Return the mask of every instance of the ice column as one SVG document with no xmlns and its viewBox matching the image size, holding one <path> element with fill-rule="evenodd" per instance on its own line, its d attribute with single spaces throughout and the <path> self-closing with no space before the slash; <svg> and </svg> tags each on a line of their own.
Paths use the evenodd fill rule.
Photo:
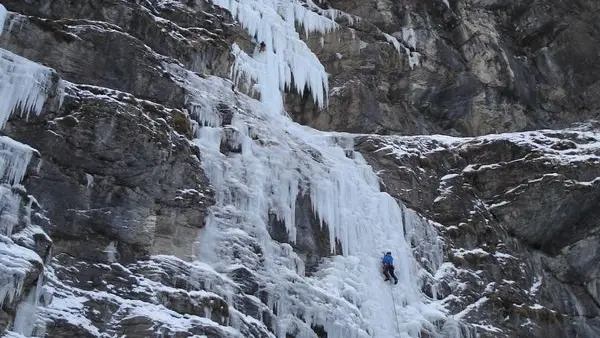
<svg viewBox="0 0 600 338">
<path fill-rule="evenodd" d="M 326 33 L 337 26 L 333 19 L 337 12 L 333 10 L 322 10 L 311 2 L 307 3 L 308 9 L 296 0 L 288 1 L 266 0 L 262 1 L 242 0 L 214 0 L 214 3 L 230 11 L 233 15 L 254 39 L 257 43 L 264 42 L 266 46 L 266 51 L 255 50 L 252 57 L 234 45 L 233 52 L 236 58 L 236 63 L 234 67 L 234 79 L 240 80 L 245 77 L 246 81 L 255 81 L 261 100 L 271 112 L 281 113 L 283 109 L 282 93 L 285 89 L 294 87 L 298 93 L 303 94 L 307 87 L 310 91 L 316 104 L 321 107 L 325 106 L 328 92 L 328 76 L 323 66 L 315 55 L 301 39 L 295 27 L 296 22 L 304 27 L 305 33 L 314 32 Z"/>
</svg>

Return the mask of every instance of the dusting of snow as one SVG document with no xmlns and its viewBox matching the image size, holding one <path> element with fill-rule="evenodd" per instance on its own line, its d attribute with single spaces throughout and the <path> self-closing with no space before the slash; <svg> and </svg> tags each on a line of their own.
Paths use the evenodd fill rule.
<svg viewBox="0 0 600 338">
<path fill-rule="evenodd" d="M 520 325 L 522 327 L 531 326 L 535 325 L 534 324 L 531 320 L 530 318 L 526 318 L 526 321 Z"/>
<path fill-rule="evenodd" d="M 484 291 L 486 293 L 490 293 L 494 291 L 496 284 L 496 282 L 490 282 L 490 284 L 489 282 L 487 286 L 486 284 L 486 287 Z"/>
<path fill-rule="evenodd" d="M 463 318 L 464 317 L 470 312 L 477 309 L 481 306 L 486 302 L 487 302 L 488 298 L 489 297 L 483 297 L 479 298 L 476 302 L 473 303 L 468 305 L 465 309 L 458 313 L 454 315 L 454 318 L 458 320 Z"/>
<path fill-rule="evenodd" d="M 537 276 L 534 278 L 534 282 L 529 290 L 529 294 L 533 296 L 537 293 L 539 289 L 542 284 L 543 279 L 539 276 Z"/>
</svg>

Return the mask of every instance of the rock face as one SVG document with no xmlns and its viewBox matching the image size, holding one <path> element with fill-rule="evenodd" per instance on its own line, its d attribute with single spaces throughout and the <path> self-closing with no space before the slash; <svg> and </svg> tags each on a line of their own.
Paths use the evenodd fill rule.
<svg viewBox="0 0 600 338">
<path fill-rule="evenodd" d="M 21 105 L 3 128 L 0 149 L 0 245 L 0 331 L 13 330 L 28 336 L 67 337 L 345 337 L 348 322 L 361 328 L 356 337 L 373 337 L 373 329 L 364 321 L 356 280 L 347 281 L 339 295 L 327 288 L 340 281 L 317 279 L 336 263 L 357 274 L 357 260 L 342 256 L 341 244 L 330 240 L 330 226 L 318 217 L 307 187 L 288 187 L 297 197 L 294 204 L 295 241 L 275 214 L 262 215 L 269 229 L 260 235 L 220 225 L 231 241 L 211 254 L 230 255 L 234 264 L 225 267 L 193 261 L 212 244 L 197 240 L 206 223 L 234 219 L 250 224 L 250 217 L 225 206 L 216 219 L 206 217 L 219 201 L 211 182 L 229 167 L 212 168 L 203 159 L 202 149 L 193 139 L 203 125 L 220 129 L 217 155 L 235 159 L 247 147 L 290 142 L 291 138 L 275 138 L 248 99 L 226 80 L 233 64 L 232 43 L 249 52 L 255 46 L 226 11 L 206 1 L 126 0 L 1 0 L 9 12 L 0 39 L 0 47 L 53 69 L 41 113 L 28 115 Z M 546 130 L 470 138 L 381 136 L 385 134 L 444 134 L 464 136 L 565 126 L 593 118 L 600 107 L 597 56 L 600 51 L 600 32 L 595 20 L 600 7 L 595 1 L 486 1 L 450 0 L 353 2 L 332 0 L 319 5 L 343 10 L 338 29 L 325 35 L 308 34 L 305 39 L 329 72 L 329 107 L 317 110 L 309 93 L 286 95 L 286 108 L 295 120 L 318 129 L 379 134 L 365 135 L 329 134 L 326 143 L 354 143 L 353 147 L 340 145 L 347 158 L 359 158 L 358 150 L 380 177 L 381 189 L 404 204 L 402 216 L 421 219 L 403 230 L 419 267 L 421 294 L 444 310 L 448 316 L 413 334 L 427 337 L 533 337 L 600 337 L 600 282 L 599 259 L 600 141 L 594 121 L 564 130 Z M 266 254 L 274 255 L 286 287 L 266 279 Z M 23 179 L 6 170 L 8 161 L 24 155 Z M 292 149 L 324 164 L 328 156 L 313 149 Z M 230 193 L 249 194 L 243 181 Z M 211 79 L 216 88 L 201 87 L 202 79 Z M 441 243 L 445 256 L 435 257 Z M 332 313 L 345 315 L 340 322 Z"/>
<path fill-rule="evenodd" d="M 462 139 L 428 137 L 406 138 L 369 136 L 358 139 L 358 148 L 381 175 L 386 190 L 435 222 L 446 243 L 447 266 L 429 282 L 458 314 L 456 316 L 477 324 L 483 337 L 545 337 L 596 336 L 600 333 L 597 287 L 598 238 L 597 233 L 600 223 L 595 215 L 600 186 L 597 179 L 600 175 L 600 144 L 596 131 L 598 126 L 593 124 L 570 130 L 533 132 Z"/>
<path fill-rule="evenodd" d="M 48 309 L 46 331 L 49 336 L 95 336 L 108 330 L 148 336 L 142 328 L 154 329 L 155 324 L 143 313 L 114 325 L 109 319 L 125 300 L 116 300 L 127 291 L 113 292 L 120 282 L 130 291 L 127 297 L 149 302 L 202 317 L 211 312 L 223 321 L 228 319 L 226 304 L 217 296 L 191 292 L 192 288 L 180 283 L 173 299 L 160 292 L 131 291 L 141 283 L 152 280 L 119 264 L 141 264 L 149 255 L 168 254 L 187 260 L 192 259 L 198 230 L 203 227 L 208 208 L 214 203 L 212 190 L 201 168 L 198 150 L 191 142 L 193 127 L 185 107 L 185 90 L 165 70 L 169 63 L 181 61 L 195 71 L 221 73 L 228 70 L 230 59 L 226 33 L 215 35 L 223 24 L 216 15 L 196 16 L 202 10 L 182 6 L 172 9 L 142 6 L 124 1 L 102 2 L 103 11 L 98 11 L 99 2 L 37 1 L 2 1 L 11 12 L 0 40 L 0 46 L 57 70 L 55 80 L 63 87 L 64 99 L 48 100 L 39 116 L 12 118 L 3 130 L 4 134 L 37 150 L 23 181 L 26 211 L 28 223 L 7 231 L 12 241 L 6 243 L 10 252 L 18 253 L 17 244 L 34 250 L 41 257 L 13 263 L 29 266 L 19 297 L 11 297 L 3 304 L 2 329 L 18 325 L 17 307 L 42 278 L 42 259 L 54 258 L 44 274 L 46 293 L 54 292 L 54 304 L 59 307 L 62 298 L 66 310 L 81 307 L 86 310 L 79 315 L 92 321 L 91 325 L 74 325 L 77 321 L 61 319 Z M 89 292 L 103 286 L 112 296 L 104 300 L 94 299 Z M 180 20 L 178 25 L 154 15 L 161 10 Z M 65 304 L 68 296 L 88 298 L 80 304 Z M 40 333 L 41 326 L 29 322 L 28 334 Z M 180 262 L 183 273 L 191 273 L 191 268 Z M 202 325 L 197 324 L 197 332 L 203 332 Z"/>
<path fill-rule="evenodd" d="M 67 251 L 75 250 L 85 258 L 88 253 L 101 252 L 113 239 L 123 246 L 125 259 L 134 259 L 146 253 L 175 253 L 174 249 L 179 248 L 182 256 L 190 253 L 195 228 L 202 227 L 207 207 L 211 205 L 211 191 L 200 167 L 197 152 L 184 135 L 189 132 L 190 125 L 177 126 L 178 120 L 188 120 L 184 113 L 151 103 L 137 100 L 130 95 L 94 87 L 69 87 L 61 110 L 24 121 L 20 119 L 12 121 L 5 130 L 7 135 L 33 146 L 43 154 L 39 170 L 28 175 L 24 183 L 37 200 L 48 212 L 47 216 L 53 223 L 51 235 L 55 238 L 55 250 L 62 251 L 61 235 L 69 237 Z M 105 240 L 98 243 L 98 250 L 89 250 L 91 237 L 96 239 L 106 235 Z M 182 134 L 175 131 L 179 127 Z"/>
<path fill-rule="evenodd" d="M 411 1 L 334 1 L 327 3 L 354 16 L 355 20 L 332 34 L 311 37 L 311 45 L 330 73 L 330 87 L 329 108 L 319 112 L 310 102 L 310 98 L 298 99 L 288 98 L 288 107 L 297 121 L 321 129 L 364 133 L 425 134 L 473 135 L 564 126 L 596 116 L 599 107 L 597 81 L 600 70 L 595 60 L 600 48 L 600 31 L 594 23 L 599 4 L 593 0 L 572 2 L 553 0 L 503 2 L 499 1 L 445 0 Z M 400 44 L 397 52 L 385 34 L 396 37 Z"/>
</svg>

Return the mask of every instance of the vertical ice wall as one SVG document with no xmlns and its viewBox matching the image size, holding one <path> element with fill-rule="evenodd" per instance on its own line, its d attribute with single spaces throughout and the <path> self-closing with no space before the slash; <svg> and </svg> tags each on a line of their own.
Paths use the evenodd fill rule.
<svg viewBox="0 0 600 338">
<path fill-rule="evenodd" d="M 215 106 L 222 102 L 237 102 L 244 110 L 235 111 L 230 126 L 209 126 L 207 121 L 198 121 L 204 126 L 198 129 L 196 143 L 201 149 L 203 167 L 216 191 L 216 204 L 199 239 L 198 258 L 225 272 L 241 264 L 255 272 L 270 296 L 271 305 L 278 314 L 274 325 L 278 338 L 290 333 L 298 337 L 316 337 L 311 326 L 322 326 L 330 337 L 418 337 L 423 330 L 438 331 L 433 323 L 445 318 L 443 311 L 433 302 L 424 301 L 420 291 L 420 269 L 404 236 L 405 228 L 414 239 L 427 240 L 432 250 L 440 249 L 436 234 L 423 234 L 419 228 L 422 221 L 415 213 L 402 207 L 389 195 L 380 191 L 378 178 L 359 153 L 352 152 L 352 135 L 319 132 L 292 122 L 287 117 L 266 112 L 263 105 L 244 96 L 231 93 L 228 85 L 215 78 L 204 80 L 189 74 L 198 102 Z M 297 195 L 302 193 L 309 194 L 316 213 L 329 230 L 331 247 L 338 241 L 344 254 L 327 259 L 311 278 L 305 277 L 303 263 L 289 245 L 272 242 L 269 233 L 269 215 L 274 215 L 283 222 L 292 242 L 296 236 L 295 213 Z M 380 253 L 388 248 L 394 253 L 400 283 L 394 287 L 382 281 L 380 270 Z M 224 142 L 237 151 L 233 153 L 221 153 Z M 433 256 L 439 257 L 440 252 L 431 252 Z M 260 244 L 260 251 L 255 248 L 255 242 Z M 215 116 L 207 116 L 209 120 L 215 120 Z"/>
<path fill-rule="evenodd" d="M 403 208 L 389 195 L 380 191 L 378 178 L 360 154 L 353 152 L 353 135 L 321 132 L 296 124 L 282 113 L 281 91 L 292 83 L 300 93 L 306 87 L 310 89 L 316 104 L 323 106 L 327 101 L 327 75 L 319 61 L 295 31 L 294 23 L 299 22 L 308 30 L 324 32 L 336 26 L 331 19 L 301 6 L 296 1 L 215 0 L 217 4 L 228 9 L 257 42 L 265 41 L 267 49 L 250 56 L 234 45 L 236 61 L 232 74 L 235 82 L 244 76 L 253 80 L 261 98 L 261 103 L 231 92 L 229 85 L 218 79 L 200 79 L 194 74 L 172 68 L 187 83 L 190 94 L 189 102 L 199 123 L 196 142 L 201 150 L 203 167 L 216 191 L 216 201 L 199 241 L 198 257 L 224 272 L 240 264 L 254 271 L 269 296 L 270 304 L 277 314 L 273 327 L 277 337 L 317 337 L 312 328 L 321 327 L 330 338 L 375 337 L 381 338 L 418 337 L 426 330 L 433 337 L 441 330 L 432 323 L 444 321 L 444 311 L 433 302 L 424 300 L 420 290 L 420 269 L 404 236 L 404 230 L 416 227 L 417 216 Z M 332 251 L 339 245 L 343 254 L 326 259 L 313 276 L 306 278 L 303 263 L 290 245 L 272 241 L 268 230 L 273 216 L 283 223 L 290 241 L 295 241 L 297 233 L 295 221 L 296 201 L 299 194 L 309 194 L 313 209 L 329 232 L 329 245 Z M 381 279 L 380 261 L 382 249 L 394 252 L 400 284 L 392 287 Z M 224 126 L 217 106 L 224 104 L 236 107 L 230 124 Z M 222 153 L 224 143 L 235 152 Z M 434 250 L 437 236 L 430 236 Z"/>
</svg>

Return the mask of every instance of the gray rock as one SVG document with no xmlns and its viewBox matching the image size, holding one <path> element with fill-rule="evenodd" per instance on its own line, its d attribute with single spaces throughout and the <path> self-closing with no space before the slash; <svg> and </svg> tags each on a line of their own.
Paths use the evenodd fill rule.
<svg viewBox="0 0 600 338">
<path fill-rule="evenodd" d="M 322 38 L 318 33 L 307 40 L 330 74 L 330 106 L 321 111 L 313 105 L 309 96 L 302 98 L 288 97 L 288 109 L 297 121 L 324 130 L 376 133 L 473 135 L 564 126 L 594 117 L 599 108 L 597 79 L 600 69 L 593 59 L 598 53 L 600 31 L 594 23 L 593 14 L 598 7 L 596 1 L 582 0 L 574 8 L 569 1 L 545 0 L 536 2 L 518 1 L 509 5 L 492 1 L 450 1 L 451 9 L 439 0 L 397 3 L 388 1 L 372 0 L 368 1 L 328 1 L 329 5 L 361 18 L 352 22 L 341 20 L 342 29 Z M 381 34 L 393 34 L 408 51 L 396 52 Z M 415 47 L 402 39 L 402 29 L 414 29 Z M 407 53 L 419 52 L 420 65 L 413 67 L 409 65 Z"/>
<path fill-rule="evenodd" d="M 181 113 L 156 105 L 150 105 L 119 92 L 98 90 L 94 93 L 86 90 L 89 86 L 70 90 L 60 111 L 26 121 L 14 120 L 6 129 L 7 134 L 36 148 L 43 154 L 41 170 L 27 178 L 26 184 L 47 212 L 53 226 L 51 233 L 77 239 L 68 246 L 78 243 L 86 247 L 86 238 L 100 234 L 106 238 L 100 245 L 106 247 L 111 239 L 130 248 L 129 253 L 136 253 L 130 259 L 145 253 L 176 252 L 183 256 L 191 254 L 194 229 L 202 227 L 207 208 L 212 204 L 212 193 L 202 172 L 195 147 L 182 135 L 174 131 L 167 121 L 176 124 Z M 57 238 L 55 251 L 63 252 L 61 239 Z M 98 95 L 114 96 L 115 102 L 106 101 Z M 98 253 L 102 251 L 81 250 L 78 254 Z"/>
<path fill-rule="evenodd" d="M 431 297 L 440 296 L 451 309 L 471 323 L 491 325 L 502 330 L 496 333 L 479 328 L 479 333 L 484 337 L 519 336 L 542 337 L 595 336 L 600 328 L 596 324 L 600 311 L 597 300 L 598 230 L 600 226 L 595 215 L 600 165 L 596 138 L 585 132 L 596 128 L 594 123 L 574 130 L 548 131 L 490 136 L 466 140 L 418 137 L 406 138 L 371 136 L 358 138 L 357 148 L 379 173 L 387 192 L 413 206 L 423 214 L 435 221 L 445 244 L 446 262 L 433 277 L 424 278 L 423 291 Z M 417 182 L 422 189 L 412 192 Z M 418 160 L 420 156 L 427 157 L 427 161 Z M 433 290 L 441 290 L 436 296 Z"/>
<path fill-rule="evenodd" d="M 272 238 L 277 241 L 291 244 L 295 251 L 304 261 L 306 274 L 310 275 L 316 270 L 321 258 L 329 256 L 334 253 L 341 254 L 341 246 L 336 244 L 336 248 L 331 248 L 329 240 L 329 231 L 325 222 L 323 225 L 313 210 L 309 195 L 301 194 L 296 198 L 296 208 L 295 221 L 297 232 L 295 241 L 291 240 L 288 235 L 284 224 L 273 215 L 270 216 L 269 228 L 269 232 Z"/>
</svg>

